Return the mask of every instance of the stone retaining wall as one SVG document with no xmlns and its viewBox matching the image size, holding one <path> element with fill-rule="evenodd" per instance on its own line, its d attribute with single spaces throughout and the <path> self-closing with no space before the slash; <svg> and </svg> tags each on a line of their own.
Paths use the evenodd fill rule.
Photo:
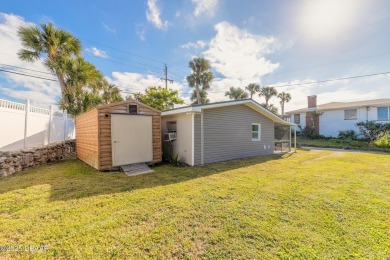
<svg viewBox="0 0 390 260">
<path fill-rule="evenodd" d="M 51 162 L 57 161 L 70 156 L 75 155 L 75 140 L 71 140 L 50 144 L 44 147 L 24 149 L 13 151 L 0 152 L 0 176 L 8 176 L 20 171 L 30 168 L 45 164 Z"/>
</svg>

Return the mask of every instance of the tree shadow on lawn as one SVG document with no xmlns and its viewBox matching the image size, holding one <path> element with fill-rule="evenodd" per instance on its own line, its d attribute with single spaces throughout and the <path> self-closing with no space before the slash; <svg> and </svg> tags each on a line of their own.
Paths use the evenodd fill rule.
<svg viewBox="0 0 390 260">
<path fill-rule="evenodd" d="M 96 170 L 75 158 L 67 159 L 63 161 L 46 165 L 5 177 L 0 177 L 0 194 L 12 191 L 24 189 L 35 186 L 49 184 L 51 187 L 50 201 L 76 199 L 98 195 L 118 193 L 169 185 L 221 173 L 227 171 L 264 163 L 268 161 L 282 159 L 291 156 L 291 154 L 276 154 L 273 155 L 241 159 L 222 162 L 201 166 L 177 168 L 170 165 L 160 165 L 153 168 L 155 171 L 151 173 L 134 176 L 127 176 L 122 172 L 100 172 Z"/>
</svg>

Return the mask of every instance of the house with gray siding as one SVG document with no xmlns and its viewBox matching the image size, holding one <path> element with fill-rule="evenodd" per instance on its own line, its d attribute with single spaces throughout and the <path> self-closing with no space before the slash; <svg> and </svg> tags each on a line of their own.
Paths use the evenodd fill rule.
<svg viewBox="0 0 390 260">
<path fill-rule="evenodd" d="M 288 122 L 275 115 L 251 99 L 240 100 L 187 106 L 162 112 L 161 124 L 163 144 L 163 154 L 169 157 L 176 154 L 191 166 L 242 158 L 273 154 L 275 150 L 275 127 L 279 126 L 287 128 L 286 137 L 284 141 L 288 143 L 291 151 L 291 128 L 294 124 Z"/>
</svg>

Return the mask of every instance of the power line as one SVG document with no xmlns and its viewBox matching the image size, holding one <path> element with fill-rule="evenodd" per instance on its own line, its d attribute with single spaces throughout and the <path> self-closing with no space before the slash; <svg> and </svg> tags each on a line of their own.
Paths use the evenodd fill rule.
<svg viewBox="0 0 390 260">
<path fill-rule="evenodd" d="M 174 76 L 178 79 L 182 80 L 183 78 L 179 75 L 175 73 L 171 72 L 168 73 Z"/>
<path fill-rule="evenodd" d="M 358 60 L 375 57 L 381 56 L 388 55 L 390 54 L 390 52 L 383 52 L 385 53 L 376 54 L 368 56 L 360 57 L 352 59 L 340 61 L 332 63 L 324 64 L 320 65 L 316 65 L 300 68 L 288 70 L 287 71 L 275 72 L 269 75 L 279 75 L 287 73 L 301 70 L 305 70 L 315 68 L 330 66 L 336 64 L 344 63 Z"/>
<path fill-rule="evenodd" d="M 58 82 L 58 80 L 46 78 L 34 75 L 21 73 L 19 72 L 12 71 L 1 69 L 0 70 L 2 72 L 4 72 L 14 74 L 25 76 L 32 77 L 32 78 L 36 78 L 46 80 L 57 82 Z"/>
<path fill-rule="evenodd" d="M 52 73 L 48 72 L 42 71 L 31 69 L 26 68 L 17 66 L 11 65 L 0 63 L 1 66 L 12 67 L 12 68 L 16 68 L 24 70 L 36 72 L 46 74 L 53 75 Z"/>
<path fill-rule="evenodd" d="M 123 50 L 103 44 L 93 41 L 87 39 L 83 37 L 77 37 L 84 40 L 85 41 L 89 42 L 120 52 L 132 55 L 141 58 L 159 63 L 165 64 L 164 63 L 164 62 L 159 60 L 144 56 L 137 54 L 133 52 Z M 109 55 L 110 57 L 125 60 L 130 62 L 135 63 L 153 68 L 158 69 L 157 67 L 147 64 L 127 59 L 120 57 Z M 15 32 L 10 31 L 6 30 L 0 28 L 1 31 L 7 32 L 16 35 L 18 34 Z M 127 65 L 127 66 L 143 70 L 147 70 L 147 69 L 129 65 L 125 64 Z M 93 55 L 94 57 L 109 61 L 106 59 L 104 59 L 100 57 Z M 173 67 L 171 68 L 176 68 L 177 70 L 181 70 L 175 67 Z M 10 25 L 11 26 L 17 28 L 17 27 Z M 183 73 L 187 73 L 183 71 L 182 69 Z M 88 54 L 91 55 L 93 54 Z"/>
<path fill-rule="evenodd" d="M 123 60 L 126 61 L 134 63 L 145 66 L 150 67 L 156 69 L 161 69 L 155 66 L 153 66 L 143 63 L 142 63 L 135 61 L 131 60 L 121 57 L 111 55 L 107 55 L 110 57 Z"/>
<path fill-rule="evenodd" d="M 125 51 L 117 48 L 111 47 L 107 45 L 103 44 L 93 41 L 87 39 L 79 36 L 79 38 L 85 40 L 83 41 L 91 42 L 91 43 L 105 47 L 119 52 L 125 53 L 136 56 L 140 58 L 141 58 L 152 61 L 159 63 L 165 63 L 161 61 L 151 58 L 134 53 L 129 51 Z"/>
<path fill-rule="evenodd" d="M 87 39 L 79 36 L 79 38 L 84 40 L 85 41 L 98 45 L 114 50 L 120 52 L 128 54 L 144 59 L 152 61 L 158 63 L 166 64 L 165 62 L 152 58 L 137 54 L 133 52 L 129 51 L 122 50 L 117 48 L 113 47 L 93 41 Z M 170 67 L 183 72 L 185 76 L 188 72 L 185 72 L 185 71 L 173 66 L 170 66 Z M 145 66 L 149 66 L 151 65 L 147 65 Z M 130 61 L 133 62 L 135 61 Z M 141 64 L 143 63 L 138 63 Z M 114 57 L 113 55 L 112 57 Z M 122 57 L 121 59 L 123 59 Z M 145 65 L 144 63 L 143 65 Z M 152 65 L 151 67 L 153 67 Z"/>
<path fill-rule="evenodd" d="M 390 71 L 387 72 L 377 73 L 362 75 L 353 76 L 340 78 L 323 80 L 318 81 L 314 81 L 301 83 L 292 84 L 276 85 L 270 85 L 268 86 L 279 87 L 294 86 L 311 84 L 320 83 L 330 82 L 335 81 L 339 81 L 343 80 L 360 78 L 367 77 L 376 76 L 381 75 L 390 74 Z"/>
<path fill-rule="evenodd" d="M 177 67 L 171 65 L 170 67 L 180 71 L 185 75 L 188 74 L 188 71 L 183 71 L 185 70 L 180 69 Z"/>
<path fill-rule="evenodd" d="M 105 47 L 119 52 L 125 53 L 144 59 L 159 63 L 164 63 L 163 61 L 149 57 L 148 57 L 129 51 L 122 50 L 117 48 L 113 47 L 94 41 L 79 36 L 78 38 L 91 43 Z M 375 21 L 371 23 L 348 29 L 345 31 L 353 31 L 357 29 L 359 29 L 363 27 L 367 27 L 372 25 L 386 21 L 390 19 L 390 17 L 386 17 L 386 18 Z M 153 66 L 122 58 L 109 55 L 112 56 L 110 57 L 126 60 L 130 62 L 133 62 L 142 65 L 146 66 L 153 67 Z M 179 68 L 174 66 L 170 66 L 170 67 L 179 71 L 185 75 L 189 72 L 187 72 Z M 2 29 L 0 29 L 1 30 L 9 33 L 16 34 L 18 34 L 17 33 Z M 19 28 L 19 27 L 11 25 L 8 25 L 17 29 Z M 278 73 L 277 72 L 274 74 L 281 74 L 286 72 Z M 292 71 L 296 71 L 294 70 L 289 70 Z M 136 68 L 138 67 L 134 67 L 132 68 Z M 303 69 L 307 69 L 305 68 L 301 68 Z M 302 70 L 298 69 L 296 70 Z"/>
<path fill-rule="evenodd" d="M 361 75 L 359 75 L 347 77 L 332 79 L 323 80 L 306 82 L 301 83 L 289 84 L 277 85 L 269 84 L 266 86 L 271 86 L 276 88 L 280 87 L 295 86 L 306 85 L 310 84 L 323 83 L 351 79 L 361 78 L 374 76 L 390 74 L 390 71 L 387 72 L 375 73 L 371 74 Z M 209 91 L 206 93 L 221 93 L 226 91 Z M 191 92 L 180 92 L 183 94 L 191 94 Z"/>
<path fill-rule="evenodd" d="M 377 73 L 364 75 L 359 75 L 355 76 L 324 80 L 307 82 L 301 83 L 291 84 L 277 85 L 273 86 L 275 87 L 298 86 L 303 85 L 313 84 L 344 80 L 349 79 L 353 79 L 366 77 L 382 75 L 386 74 L 390 74 L 390 72 L 385 72 L 381 73 Z M 92 43 L 111 49 L 121 52 L 126 53 L 145 59 L 160 63 L 164 63 L 162 61 L 139 55 L 135 53 L 118 49 L 110 46 L 86 39 L 82 37 L 79 38 Z M 13 71 L 9 71 L 0 69 L 0 71 L 26 76 L 43 79 L 53 81 L 57 81 L 57 80 L 45 78 L 33 75 L 25 74 Z M 150 71 L 150 70 L 122 63 L 101 58 L 102 57 L 96 57 L 107 61 L 115 63 L 134 68 L 142 70 Z M 173 66 L 170 67 L 175 69 L 184 72 L 182 73 L 188 74 L 185 71 Z M 371 23 L 373 24 L 378 23 L 390 19 L 389 18 Z M 219 93 L 225 91 L 213 91 L 215 92 L 210 91 L 209 93 Z M 17 33 L 9 31 L 2 29 L 1 30 L 10 33 L 16 34 Z M 367 56 L 369 57 L 378 56 L 383 54 L 377 54 L 379 55 Z M 139 63 L 142 65 L 148 66 L 153 67 L 146 64 Z M 127 60 L 131 62 L 135 62 L 136 61 Z M 363 26 L 368 26 L 372 24 L 370 24 Z M 360 57 L 356 59 L 361 59 Z M 167 74 L 166 77 L 167 80 Z M 367 57 L 362 57 L 365 58 Z M 28 70 L 30 69 L 25 69 Z M 189 94 L 191 93 L 186 93 Z"/>
<path fill-rule="evenodd" d="M 128 64 L 115 61 L 102 58 L 103 57 L 93 56 L 99 59 L 101 59 L 105 61 L 121 65 L 137 69 L 146 71 L 157 76 L 157 73 L 153 71 L 149 70 L 151 69 L 143 68 L 139 67 Z"/>
</svg>

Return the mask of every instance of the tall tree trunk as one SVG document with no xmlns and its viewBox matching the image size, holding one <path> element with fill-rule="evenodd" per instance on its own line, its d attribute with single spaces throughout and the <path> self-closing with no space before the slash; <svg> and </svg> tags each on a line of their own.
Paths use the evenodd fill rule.
<svg viewBox="0 0 390 260">
<path fill-rule="evenodd" d="M 284 103 L 282 100 L 281 105 L 281 114 L 283 117 L 284 113 Z"/>
<path fill-rule="evenodd" d="M 200 84 L 196 83 L 196 90 L 197 102 L 198 104 L 202 104 L 201 100 L 200 91 L 199 85 Z"/>
<path fill-rule="evenodd" d="M 58 72 L 56 72 L 56 75 L 58 80 L 60 84 L 61 92 L 61 97 L 65 106 L 67 107 L 69 104 L 69 100 L 67 96 L 66 97 L 65 92 L 67 88 L 64 78 L 62 74 Z"/>
<path fill-rule="evenodd" d="M 269 98 L 266 97 L 265 99 L 266 103 L 266 107 L 268 108 Z"/>
</svg>

